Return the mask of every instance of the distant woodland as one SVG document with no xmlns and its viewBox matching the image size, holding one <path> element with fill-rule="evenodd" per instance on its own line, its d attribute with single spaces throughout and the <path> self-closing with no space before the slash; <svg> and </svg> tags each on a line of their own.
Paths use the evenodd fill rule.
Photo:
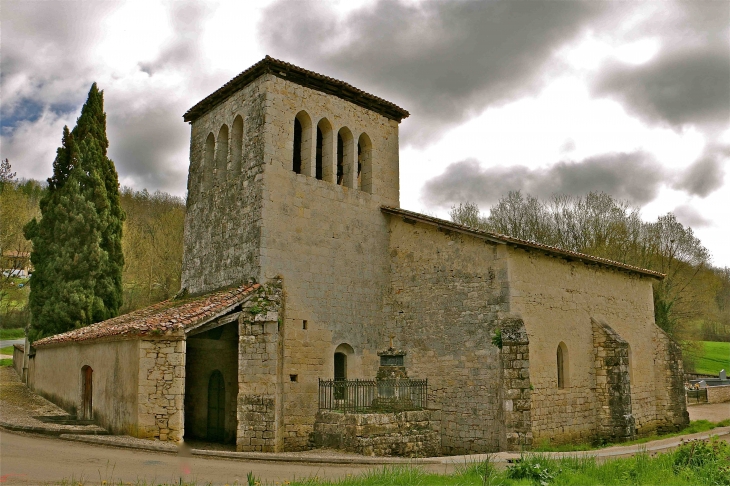
<svg viewBox="0 0 730 486">
<path fill-rule="evenodd" d="M 119 310 L 124 313 L 170 298 L 180 290 L 185 202 L 182 198 L 161 192 L 135 191 L 126 187 L 121 190 L 121 204 L 127 216 L 124 222 L 122 243 L 125 262 L 123 270 L 123 307 Z M 23 237 L 23 226 L 34 217 L 40 217 L 39 203 L 45 190 L 45 185 L 33 180 L 4 182 L 0 187 L 0 247 L 3 257 L 3 274 L 0 278 L 0 325 L 5 328 L 22 327 L 28 324 L 30 317 L 26 306 L 29 291 L 26 279 L 16 277 L 10 270 L 19 270 L 26 265 L 32 244 Z"/>
</svg>

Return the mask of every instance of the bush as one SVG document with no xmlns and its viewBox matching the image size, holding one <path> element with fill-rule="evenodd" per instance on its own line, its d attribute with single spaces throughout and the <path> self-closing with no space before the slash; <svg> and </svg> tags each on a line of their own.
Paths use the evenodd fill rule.
<svg viewBox="0 0 730 486">
<path fill-rule="evenodd" d="M 674 453 L 673 462 L 674 471 L 678 476 L 693 477 L 700 477 L 710 484 L 730 485 L 730 445 L 724 441 L 713 438 L 709 440 L 698 440 L 682 441 L 682 443 Z"/>
<path fill-rule="evenodd" d="M 542 486 L 547 486 L 561 471 L 558 467 L 556 461 L 552 460 L 545 456 L 531 454 L 522 456 L 518 462 L 507 469 L 507 476 L 512 479 L 527 479 Z"/>
</svg>

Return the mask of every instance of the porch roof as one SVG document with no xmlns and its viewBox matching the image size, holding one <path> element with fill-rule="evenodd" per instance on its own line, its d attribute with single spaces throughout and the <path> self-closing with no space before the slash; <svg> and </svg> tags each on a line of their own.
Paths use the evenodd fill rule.
<svg viewBox="0 0 730 486">
<path fill-rule="evenodd" d="M 173 336 L 183 337 L 185 330 L 218 317 L 242 302 L 260 287 L 259 283 L 235 288 L 230 288 L 199 296 L 187 298 L 171 299 L 110 319 L 68 332 L 47 337 L 34 342 L 32 346 L 39 347 L 57 344 L 73 343 L 104 339 L 148 336 L 152 337 Z"/>
</svg>

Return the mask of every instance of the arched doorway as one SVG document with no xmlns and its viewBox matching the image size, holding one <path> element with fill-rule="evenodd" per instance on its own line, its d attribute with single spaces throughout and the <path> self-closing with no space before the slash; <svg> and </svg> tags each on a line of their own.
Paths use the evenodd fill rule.
<svg viewBox="0 0 730 486">
<path fill-rule="evenodd" d="M 93 395 L 92 376 L 93 370 L 90 366 L 86 365 L 81 368 L 82 374 L 82 394 L 81 419 L 88 420 L 92 420 L 93 406 L 92 401 Z"/>
<path fill-rule="evenodd" d="M 208 385 L 208 402 L 207 425 L 207 439 L 213 441 L 222 441 L 224 437 L 225 421 L 225 385 L 222 373 L 218 370 L 215 370 L 210 377 Z"/>
</svg>

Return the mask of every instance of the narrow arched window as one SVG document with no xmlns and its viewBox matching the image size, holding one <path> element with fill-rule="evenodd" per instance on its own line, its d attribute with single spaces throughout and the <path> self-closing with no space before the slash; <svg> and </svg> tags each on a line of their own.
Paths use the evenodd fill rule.
<svg viewBox="0 0 730 486">
<path fill-rule="evenodd" d="M 295 118 L 294 123 L 294 135 L 293 158 L 293 171 L 298 174 L 302 173 L 301 172 L 301 148 L 302 132 L 302 128 L 301 124 L 299 120 Z"/>
<path fill-rule="evenodd" d="M 201 186 L 204 191 L 211 188 L 214 175 L 214 163 L 215 141 L 214 133 L 210 132 L 206 140 L 203 157 L 203 163 L 201 169 Z"/>
<path fill-rule="evenodd" d="M 567 387 L 569 379 L 568 370 L 569 369 L 568 362 L 568 358 L 567 347 L 562 341 L 558 346 L 557 351 L 557 381 L 559 389 L 563 389 Z"/>
<path fill-rule="evenodd" d="M 316 144 L 315 167 L 315 175 L 316 179 L 321 180 L 323 179 L 323 150 L 324 136 L 321 128 L 318 124 L 316 135 Z"/>
<path fill-rule="evenodd" d="M 326 118 L 322 118 L 317 125 L 316 156 L 316 172 L 315 176 L 319 179 L 329 182 L 336 182 L 336 171 L 333 164 L 333 139 L 332 141 L 333 131 L 332 126 Z M 321 177 L 318 175 L 320 171 L 321 166 Z"/>
<path fill-rule="evenodd" d="M 357 149 L 358 160 L 357 167 L 357 188 L 363 191 L 372 194 L 372 144 L 367 134 L 364 133 L 359 137 Z"/>
<path fill-rule="evenodd" d="M 216 177 L 218 184 L 224 183 L 226 179 L 228 158 L 228 142 L 229 144 L 228 135 L 229 135 L 228 126 L 224 124 L 220 129 L 216 143 L 215 155 Z"/>
<path fill-rule="evenodd" d="M 354 157 L 353 137 L 350 131 L 347 127 L 343 127 L 338 131 L 337 148 L 337 184 L 347 187 L 354 188 L 356 172 Z"/>
<path fill-rule="evenodd" d="M 311 119 L 305 111 L 300 111 L 296 116 L 294 122 L 293 152 L 292 169 L 296 174 L 303 174 L 308 176 L 312 176 L 311 150 L 312 146 L 311 136 L 312 126 Z"/>
<path fill-rule="evenodd" d="M 336 183 L 341 186 L 344 182 L 344 142 L 341 133 L 338 133 L 337 142 L 337 154 L 336 177 Z"/>
<path fill-rule="evenodd" d="M 236 117 L 232 126 L 231 141 L 231 151 L 232 167 L 231 174 L 234 176 L 240 175 L 242 168 L 243 132 L 243 120 L 240 115 Z"/>
</svg>

